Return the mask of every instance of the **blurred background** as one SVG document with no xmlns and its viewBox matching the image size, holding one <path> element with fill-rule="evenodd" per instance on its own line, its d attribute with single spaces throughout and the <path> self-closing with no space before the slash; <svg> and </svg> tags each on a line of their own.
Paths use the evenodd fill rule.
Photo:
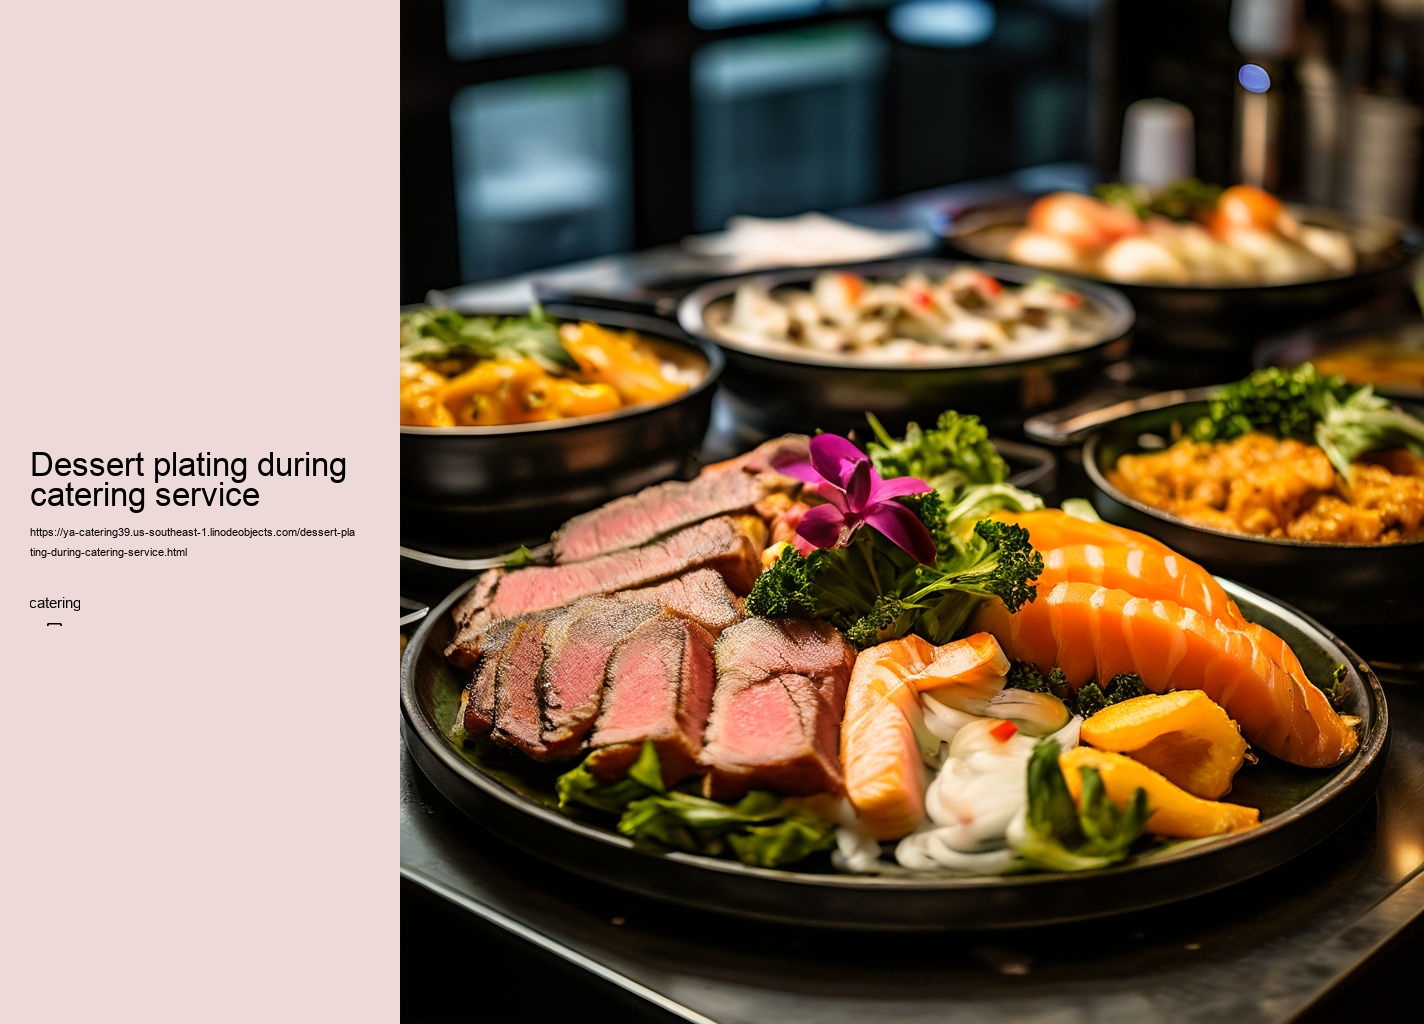
<svg viewBox="0 0 1424 1024">
<path fill-rule="evenodd" d="M 848 0 L 404 0 L 402 7 L 402 302 L 421 301 L 428 291 L 612 253 L 651 247 L 722 228 L 731 215 L 785 216 L 812 210 L 836 211 L 936 187 L 1047 166 L 1073 168 L 1087 181 L 1116 177 L 1122 157 L 1124 111 L 1140 98 L 1164 98 L 1189 108 L 1196 176 L 1223 184 L 1243 179 L 1243 166 L 1284 196 L 1418 220 L 1421 109 L 1424 105 L 1424 0 Z M 1269 157 L 1252 164 L 1248 105 L 1261 86 L 1240 71 L 1249 61 L 1267 77 Z"/>
</svg>

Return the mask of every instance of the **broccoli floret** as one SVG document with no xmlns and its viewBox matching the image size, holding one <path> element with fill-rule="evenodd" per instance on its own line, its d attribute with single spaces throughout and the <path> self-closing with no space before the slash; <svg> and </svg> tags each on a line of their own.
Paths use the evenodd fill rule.
<svg viewBox="0 0 1424 1024">
<path fill-rule="evenodd" d="M 1011 662 L 1006 685 L 1008 687 L 1053 695 L 1073 708 L 1073 692 L 1061 668 L 1054 666 L 1046 676 L 1032 663 L 1020 661 Z"/>
<path fill-rule="evenodd" d="M 1076 710 L 1078 715 L 1087 718 L 1106 707 L 1111 703 L 1102 689 L 1096 681 L 1089 681 L 1076 690 Z"/>
<path fill-rule="evenodd" d="M 876 599 L 869 612 L 862 616 L 844 631 L 845 639 L 858 649 L 864 649 L 904 635 L 905 630 L 899 629 L 900 619 L 908 611 L 899 599 L 882 595 Z"/>
<path fill-rule="evenodd" d="M 1033 582 L 1043 570 L 1043 558 L 1032 545 L 1028 531 L 1021 526 L 984 518 L 976 523 L 973 530 L 974 539 L 959 552 L 959 557 L 949 564 L 942 560 L 936 568 L 941 577 L 931 582 L 910 600 L 914 602 L 938 589 L 952 589 L 1000 598 L 1011 613 L 1035 599 L 1037 592 Z"/>
<path fill-rule="evenodd" d="M 970 542 L 961 548 L 957 547 L 933 567 L 914 566 L 903 601 L 907 608 L 918 609 L 909 629 L 935 644 L 947 643 L 958 633 L 979 603 L 975 598 L 999 597 L 1012 612 L 1037 596 L 1034 581 L 1043 568 L 1042 557 L 1031 545 L 1027 531 L 1023 527 L 984 519 L 975 525 Z"/>
<path fill-rule="evenodd" d="M 1106 690 L 1107 702 L 1111 704 L 1138 697 L 1147 695 L 1151 692 L 1146 688 L 1140 676 L 1135 673 L 1123 673 L 1115 676 L 1111 679 Z"/>
<path fill-rule="evenodd" d="M 950 550 L 954 545 L 953 533 L 949 528 L 950 521 L 944 500 L 940 492 L 932 490 L 919 494 L 906 496 L 896 499 L 902 504 L 911 509 L 924 524 L 929 531 L 938 553 Z"/>
<path fill-rule="evenodd" d="M 769 618 L 792 617 L 808 617 L 816 611 L 817 602 L 814 584 L 815 567 L 810 559 L 788 544 L 772 565 L 758 575 L 744 605 L 749 614 Z"/>
<path fill-rule="evenodd" d="M 1048 682 L 1037 666 L 1025 661 L 1012 661 L 1006 680 L 1006 687 L 1033 692 L 1049 693 Z"/>
<path fill-rule="evenodd" d="M 1076 709 L 1076 713 L 1086 718 L 1113 704 L 1150 693 L 1143 683 L 1140 676 L 1134 673 L 1124 673 L 1113 676 L 1105 688 L 1095 680 L 1091 680 L 1078 688 L 1072 702 Z M 1067 682 L 1060 669 L 1052 670 Z"/>
</svg>

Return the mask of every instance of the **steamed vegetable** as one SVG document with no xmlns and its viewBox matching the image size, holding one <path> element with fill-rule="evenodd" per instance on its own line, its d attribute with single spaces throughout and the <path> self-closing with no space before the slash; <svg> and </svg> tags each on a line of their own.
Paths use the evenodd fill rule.
<svg viewBox="0 0 1424 1024">
<path fill-rule="evenodd" d="M 952 640 L 984 597 L 996 597 L 1015 610 L 1036 597 L 1033 581 L 1043 567 L 1023 528 L 986 519 L 976 522 L 964 540 L 956 539 L 937 491 L 898 499 L 923 522 L 935 540 L 936 560 L 934 566 L 923 565 L 877 531 L 859 529 L 844 547 L 814 550 L 806 557 L 788 544 L 773 564 L 758 577 L 746 602 L 747 613 L 768 617 L 818 617 L 830 621 L 859 649 L 914 633 L 938 645 Z"/>
<path fill-rule="evenodd" d="M 1007 684 L 1013 688 L 1031 693 L 1049 695 L 1057 698 L 1069 709 L 1085 718 L 1095 714 L 1104 708 L 1149 693 L 1140 676 L 1134 673 L 1123 673 L 1113 676 L 1105 689 L 1095 680 L 1090 680 L 1074 690 L 1060 667 L 1052 667 L 1046 675 L 1035 665 L 1026 661 L 1011 662 Z"/>
<path fill-rule="evenodd" d="M 730 852 L 744 863 L 767 868 L 789 865 L 835 845 L 834 826 L 796 803 L 765 791 L 752 791 L 734 803 L 721 802 L 677 790 L 668 790 L 663 784 L 660 763 L 653 743 L 647 740 L 625 778 L 613 784 L 601 784 L 584 763 L 557 778 L 556 789 L 561 809 L 577 804 L 619 816 L 617 831 L 639 842 L 708 855 Z"/>
<path fill-rule="evenodd" d="M 1060 765 L 1060 754 L 1066 766 L 1073 751 L 1063 751 L 1051 737 L 1038 740 L 1028 761 L 1027 806 L 1009 826 L 1007 836 L 1013 849 L 1030 864 L 1047 870 L 1074 871 L 1099 869 L 1125 859 L 1149 817 L 1148 795 L 1139 787 L 1120 809 L 1109 797 L 1099 772 L 1092 765 L 1083 768 L 1075 786 L 1069 784 Z"/>
<path fill-rule="evenodd" d="M 1230 440 L 1252 431 L 1261 431 L 1283 439 L 1290 438 L 1318 444 L 1342 478 L 1351 480 L 1353 461 L 1369 451 L 1402 446 L 1424 456 L 1424 423 L 1392 406 L 1390 402 L 1374 393 L 1371 385 L 1353 388 L 1340 376 L 1321 376 L 1310 362 L 1290 369 L 1271 367 L 1255 371 L 1245 379 L 1219 388 L 1210 399 L 1208 413 L 1193 424 L 1191 434 L 1196 441 Z"/>
<path fill-rule="evenodd" d="M 1091 716 L 1110 706 L 1145 695 L 1149 692 L 1144 685 L 1141 676 L 1135 673 L 1121 673 L 1112 677 L 1106 688 L 1101 687 L 1095 679 L 1079 687 L 1075 695 L 1077 713 L 1085 717 Z"/>
</svg>

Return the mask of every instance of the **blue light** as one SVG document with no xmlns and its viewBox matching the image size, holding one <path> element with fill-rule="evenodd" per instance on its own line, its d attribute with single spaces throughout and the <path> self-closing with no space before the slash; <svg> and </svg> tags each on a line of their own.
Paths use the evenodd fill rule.
<svg viewBox="0 0 1424 1024">
<path fill-rule="evenodd" d="M 994 8 L 984 0 L 915 0 L 895 7 L 890 12 L 888 23 L 891 32 L 902 41 L 923 46 L 950 48 L 967 47 L 983 42 L 993 34 L 996 20 Z"/>
<path fill-rule="evenodd" d="M 1270 77 L 1267 71 L 1259 65 L 1251 64 L 1244 64 L 1238 72 L 1238 80 L 1245 89 L 1253 93 L 1264 93 L 1268 91 L 1271 84 Z"/>
</svg>

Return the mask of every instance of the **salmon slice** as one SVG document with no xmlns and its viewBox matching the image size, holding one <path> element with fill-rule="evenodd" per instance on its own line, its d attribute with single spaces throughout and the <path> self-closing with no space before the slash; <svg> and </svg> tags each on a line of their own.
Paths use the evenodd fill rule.
<svg viewBox="0 0 1424 1024">
<path fill-rule="evenodd" d="M 1089 544 L 1101 546 L 1124 545 L 1130 547 L 1156 551 L 1165 556 L 1175 554 L 1170 547 L 1150 536 L 1105 522 L 1084 520 L 1057 509 L 1047 508 L 1024 512 L 996 511 L 990 518 L 1023 526 L 1029 533 L 1033 546 L 1041 552 L 1059 548 Z"/>
<path fill-rule="evenodd" d="M 858 656 L 850 679 L 841 731 L 841 757 L 847 795 L 862 823 L 878 841 L 897 840 L 915 830 L 923 819 L 926 773 L 914 732 L 912 716 L 920 713 L 916 691 L 905 680 L 934 661 L 936 647 L 912 635 L 862 651 Z"/>
<path fill-rule="evenodd" d="M 1058 509 L 1045 509 L 1019 513 L 995 512 L 993 518 L 1025 527 L 1033 544 L 1045 557 L 1045 571 L 1037 581 L 1041 593 L 1061 581 L 1094 583 L 1155 600 L 1165 599 L 1238 626 L 1246 622 L 1236 604 L 1205 569 L 1148 535 L 1104 522 L 1079 519 Z M 1296 655 L 1279 637 L 1253 623 L 1245 626 L 1265 651 L 1295 678 L 1308 678 Z M 1100 577 L 1086 557 L 1079 563 L 1076 550 L 1095 546 L 1103 552 L 1104 562 Z M 1063 549 L 1063 567 L 1055 569 L 1053 551 Z M 1119 546 L 1128 549 L 1124 555 L 1108 553 Z M 1174 596 L 1171 589 L 1174 585 L 1180 588 Z M 1134 558 L 1133 550 L 1144 552 Z"/>
<path fill-rule="evenodd" d="M 1354 752 L 1359 742 L 1353 729 L 1332 709 L 1325 695 L 1302 674 L 1291 673 L 1272 658 L 1259 632 L 1208 618 L 1175 602 L 1134 597 L 1126 591 L 1080 582 L 1061 582 L 1013 615 L 996 599 L 983 602 L 973 624 L 993 634 L 1011 659 L 1033 662 L 1042 672 L 1058 665 L 1075 688 L 1093 677 L 1105 681 L 1120 673 L 1136 672 L 1152 692 L 1186 689 L 1201 690 L 1227 710 L 1250 742 L 1289 763 L 1312 768 L 1336 765 Z"/>
<path fill-rule="evenodd" d="M 1011 665 L 996 639 L 988 633 L 981 632 L 933 649 L 933 660 L 921 670 L 913 674 L 908 680 L 916 691 L 935 690 L 945 686 L 960 685 L 971 686 L 1005 678 Z"/>
<path fill-rule="evenodd" d="M 1247 632 L 1264 653 L 1295 678 L 1308 678 L 1295 653 L 1283 639 L 1258 624 L 1248 622 L 1215 578 L 1197 563 L 1169 551 L 1166 555 L 1151 548 L 1086 544 L 1053 549 L 1044 553 L 1045 568 L 1038 578 L 1038 587 L 1048 589 L 1060 582 L 1086 582 L 1113 589 L 1125 590 L 1133 596 L 1150 600 L 1167 600 Z"/>
<path fill-rule="evenodd" d="M 1046 590 L 1061 582 L 1082 582 L 1125 591 L 1135 596 L 1152 600 L 1167 600 L 1196 611 L 1207 618 L 1237 623 L 1244 622 L 1239 609 L 1215 578 L 1198 564 L 1177 554 L 1156 549 L 1118 544 L 1078 544 L 1041 551 L 1044 557 L 1044 571 L 1038 576 L 1037 587 Z"/>
</svg>

